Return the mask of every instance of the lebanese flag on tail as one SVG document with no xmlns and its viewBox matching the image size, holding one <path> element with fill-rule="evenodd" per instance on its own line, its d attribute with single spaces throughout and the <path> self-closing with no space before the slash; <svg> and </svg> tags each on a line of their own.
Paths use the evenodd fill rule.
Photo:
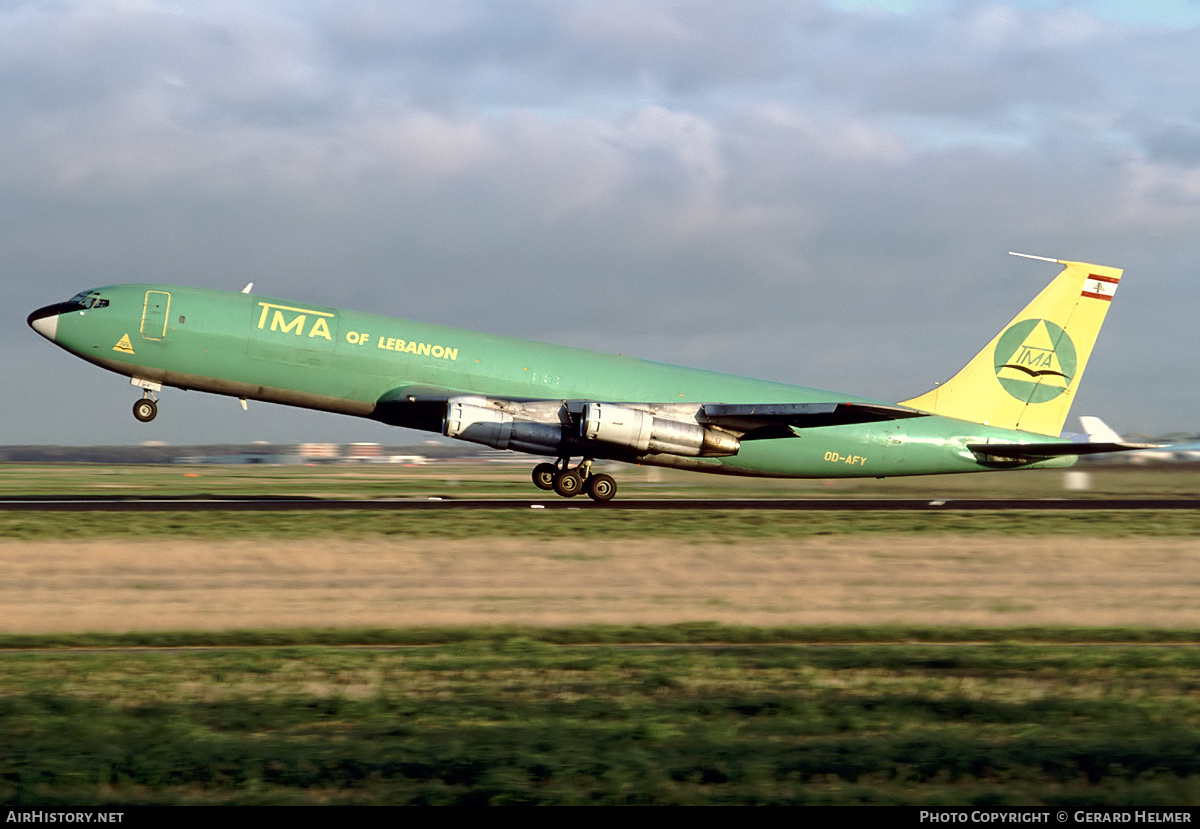
<svg viewBox="0 0 1200 829">
<path fill-rule="evenodd" d="M 1089 274 L 1081 292 L 1081 296 L 1107 301 L 1111 301 L 1117 289 L 1119 282 L 1119 278 L 1093 274 Z"/>
</svg>

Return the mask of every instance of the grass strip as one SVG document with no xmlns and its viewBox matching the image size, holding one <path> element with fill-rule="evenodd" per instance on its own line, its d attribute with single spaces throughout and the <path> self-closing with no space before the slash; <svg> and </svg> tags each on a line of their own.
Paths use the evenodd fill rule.
<svg viewBox="0 0 1200 829">
<path fill-rule="evenodd" d="M 1105 627 L 956 627 L 866 626 L 764 627 L 729 625 L 707 622 L 691 622 L 667 625 L 596 625 L 565 627 L 506 626 L 387 628 L 356 628 L 98 633 L 25 634 L 0 634 L 0 650 L 92 648 L 215 648 L 425 646 L 508 643 L 516 640 L 553 645 L 618 645 L 641 644 L 685 645 L 890 644 L 1004 644 L 1008 643 L 1072 645 L 1133 644 L 1200 644 L 1200 630 Z"/>
<path fill-rule="evenodd" d="M 585 647 L 536 639 L 538 630 L 474 630 L 463 640 L 393 651 L 324 648 L 314 632 L 285 646 L 205 651 L 11 651 L 0 655 L 0 799 L 10 806 L 93 807 L 127 804 L 899 804 L 950 808 L 1089 807 L 1173 808 L 1200 802 L 1200 647 L 1146 648 L 1127 643 L 1055 644 L 1036 636 L 1078 637 L 1081 632 L 1011 629 L 1008 640 L 988 644 L 864 643 L 835 647 L 762 643 L 651 648 Z M 731 633 L 704 626 L 672 626 L 671 632 Z M 588 629 L 588 640 L 621 633 Z"/>
<path fill-rule="evenodd" d="M 566 537 L 593 539 L 672 538 L 703 541 L 715 538 L 797 538 L 875 533 L 940 533 L 964 535 L 1115 537 L 1191 537 L 1200 535 L 1200 513 L 1180 510 L 1138 510 L 1111 512 L 1041 511 L 953 512 L 811 512 L 711 510 L 653 512 L 605 510 L 470 510 L 451 513 L 352 510 L 343 512 L 281 511 L 277 512 L 195 511 L 136 513 L 116 513 L 99 510 L 64 514 L 52 512 L 0 512 L 0 539 L 22 540 L 112 538 L 151 540 L 166 537 L 195 539 L 340 537 L 347 538 L 396 537 L 434 539 L 505 537 L 556 540 Z"/>
</svg>

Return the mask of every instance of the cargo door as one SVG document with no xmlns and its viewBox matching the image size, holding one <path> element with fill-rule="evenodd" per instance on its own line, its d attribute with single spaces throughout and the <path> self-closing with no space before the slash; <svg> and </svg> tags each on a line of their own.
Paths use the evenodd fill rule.
<svg viewBox="0 0 1200 829">
<path fill-rule="evenodd" d="M 140 332 L 143 339 L 152 340 L 161 340 L 165 337 L 170 301 L 170 294 L 162 291 L 146 291 L 145 300 Z"/>
</svg>

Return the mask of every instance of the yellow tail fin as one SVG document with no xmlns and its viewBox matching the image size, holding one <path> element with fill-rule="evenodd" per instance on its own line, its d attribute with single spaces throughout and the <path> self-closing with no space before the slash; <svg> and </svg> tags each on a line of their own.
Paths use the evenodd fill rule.
<svg viewBox="0 0 1200 829">
<path fill-rule="evenodd" d="M 1047 259 L 1065 266 L 1063 271 L 961 371 L 943 385 L 902 404 L 939 415 L 1001 427 L 1059 436 L 1123 270 L 1079 262 Z"/>
</svg>

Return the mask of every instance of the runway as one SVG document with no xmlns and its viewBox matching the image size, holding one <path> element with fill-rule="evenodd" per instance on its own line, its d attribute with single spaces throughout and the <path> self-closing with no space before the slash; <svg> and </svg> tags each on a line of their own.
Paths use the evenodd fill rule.
<svg viewBox="0 0 1200 829">
<path fill-rule="evenodd" d="M 1200 499 L 861 499 L 631 499 L 600 503 L 581 498 L 507 499 L 377 499 L 365 500 L 272 498 L 218 499 L 115 499 L 10 499 L 0 501 L 0 511 L 75 512 L 86 511 L 124 512 L 262 511 L 352 511 L 505 510 L 616 510 L 839 511 L 977 511 L 1051 510 L 1084 512 L 1146 510 L 1200 510 Z"/>
</svg>

